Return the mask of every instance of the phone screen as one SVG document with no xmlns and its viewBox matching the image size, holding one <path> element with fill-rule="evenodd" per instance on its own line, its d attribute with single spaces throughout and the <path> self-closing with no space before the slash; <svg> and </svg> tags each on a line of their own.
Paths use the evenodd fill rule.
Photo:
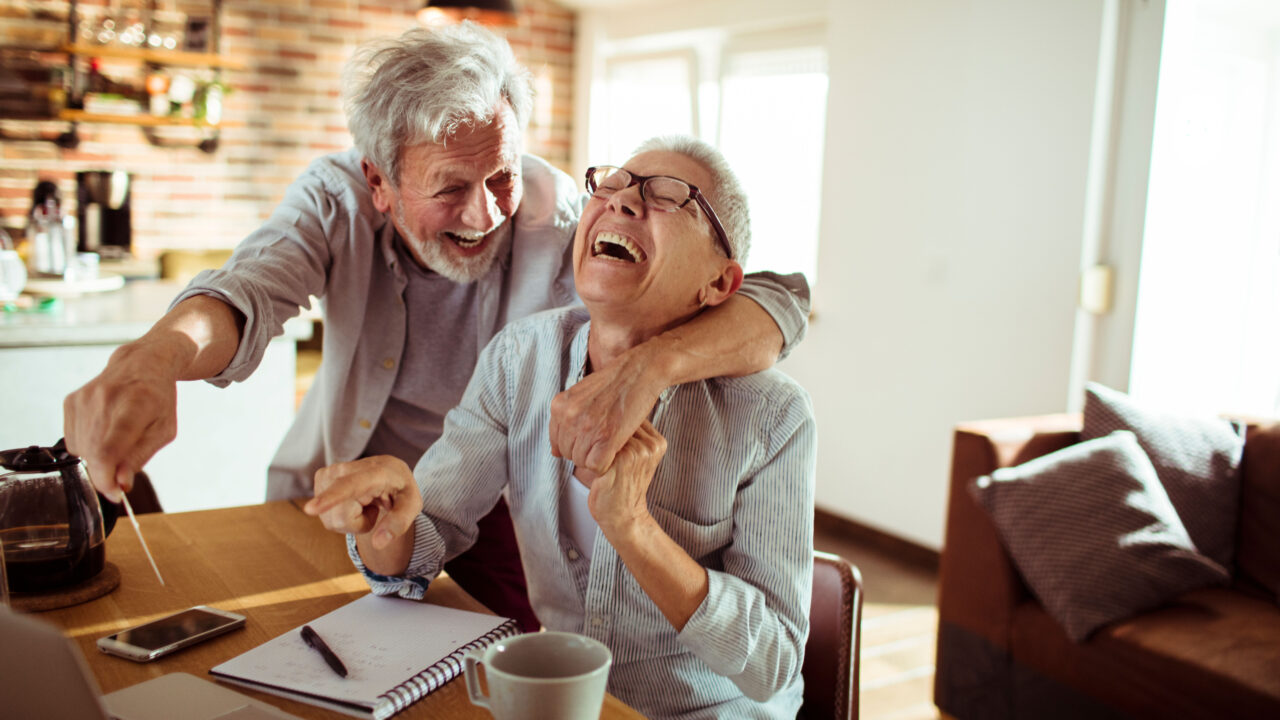
<svg viewBox="0 0 1280 720">
<path fill-rule="evenodd" d="M 109 638 L 148 650 L 157 650 L 192 636 L 201 634 L 220 627 L 238 623 L 236 619 L 213 613 L 197 608 L 193 608 L 119 633 Z"/>
</svg>

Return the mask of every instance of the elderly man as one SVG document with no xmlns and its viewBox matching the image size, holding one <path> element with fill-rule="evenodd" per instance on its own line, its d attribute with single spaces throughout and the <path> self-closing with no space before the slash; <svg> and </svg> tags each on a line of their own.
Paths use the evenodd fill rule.
<svg viewBox="0 0 1280 720">
<path fill-rule="evenodd" d="M 360 53 L 348 68 L 346 110 L 356 149 L 317 160 L 292 186 L 269 221 L 243 241 L 226 267 L 199 275 L 152 331 L 115 352 L 105 370 L 64 402 L 67 447 L 87 461 L 94 483 L 109 497 L 130 486 L 134 472 L 176 435 L 176 380 L 206 379 L 220 386 L 248 377 L 285 321 L 319 295 L 324 316 L 324 363 L 268 471 L 269 499 L 308 495 L 314 472 L 325 465 L 377 455 L 414 463 L 440 434 L 444 415 L 459 401 L 480 350 L 499 329 L 515 319 L 575 301 L 568 254 L 583 200 L 575 182 L 534 156 L 521 156 L 521 138 L 531 110 L 530 80 L 502 39 L 470 25 L 434 32 L 418 30 Z M 603 470 L 646 415 L 665 386 L 713 374 L 741 374 L 765 368 L 803 333 L 808 288 L 765 276 L 749 286 L 752 301 L 737 298 L 703 321 L 636 347 L 614 367 L 557 400 L 551 420 L 550 450 L 586 467 Z M 479 600 L 530 628 L 538 625 L 528 608 L 510 520 L 499 502 L 471 553 L 453 561 L 448 571 Z"/>
<path fill-rule="evenodd" d="M 460 405 L 448 414 L 443 435 L 414 471 L 372 459 L 328 467 L 316 475 L 316 497 L 305 507 L 334 530 L 349 533 L 348 546 L 375 592 L 419 598 L 445 562 L 474 542 L 477 522 L 506 490 L 519 537 L 533 606 L 548 629 L 585 633 L 606 643 L 615 655 L 609 690 L 649 717 L 794 718 L 802 700 L 802 665 L 812 573 L 812 512 L 816 436 L 809 399 L 802 389 L 777 371 L 684 383 L 664 391 L 657 405 L 601 476 L 554 457 L 547 449 L 548 403 L 554 395 L 608 369 L 645 340 L 685 326 L 729 300 L 740 284 L 749 235 L 744 196 L 718 151 L 690 138 L 659 138 L 646 144 L 623 168 L 597 167 L 587 171 L 592 196 L 577 227 L 573 254 L 576 288 L 586 307 L 545 312 L 506 326 L 485 349 Z"/>
</svg>

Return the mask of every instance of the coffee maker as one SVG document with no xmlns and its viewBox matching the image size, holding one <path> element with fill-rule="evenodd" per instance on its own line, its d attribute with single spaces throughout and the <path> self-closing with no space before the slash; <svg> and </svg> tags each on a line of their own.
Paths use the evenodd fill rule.
<svg viewBox="0 0 1280 720">
<path fill-rule="evenodd" d="M 78 251 L 99 253 L 104 259 L 124 258 L 130 256 L 131 244 L 131 175 L 122 171 L 86 171 L 77 173 L 78 222 L 79 232 Z"/>
</svg>

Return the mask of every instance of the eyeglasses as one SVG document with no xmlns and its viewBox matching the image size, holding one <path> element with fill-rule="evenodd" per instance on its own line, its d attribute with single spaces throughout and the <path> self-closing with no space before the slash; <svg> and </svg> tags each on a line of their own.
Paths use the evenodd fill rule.
<svg viewBox="0 0 1280 720">
<path fill-rule="evenodd" d="M 641 198 L 647 207 L 664 212 L 674 212 L 684 207 L 692 198 L 705 214 L 726 254 L 730 259 L 734 258 L 734 253 L 725 231 L 706 198 L 698 188 L 680 179 L 668 176 L 641 176 L 616 166 L 594 166 L 586 170 L 586 187 L 595 197 L 608 198 L 617 192 L 639 184 Z"/>
</svg>

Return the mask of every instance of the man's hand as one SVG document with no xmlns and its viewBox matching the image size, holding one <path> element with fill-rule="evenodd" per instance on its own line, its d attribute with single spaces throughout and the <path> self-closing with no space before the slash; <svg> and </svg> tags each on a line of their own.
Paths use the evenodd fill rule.
<svg viewBox="0 0 1280 720">
<path fill-rule="evenodd" d="M 581 473 L 580 480 L 589 485 L 588 507 L 607 537 L 613 540 L 615 533 L 632 529 L 650 519 L 647 502 L 647 492 L 657 467 L 665 453 L 667 445 L 666 439 L 645 419 L 637 431 L 629 438 L 616 456 L 612 465 L 606 472 L 591 480 L 590 472 Z"/>
<path fill-rule="evenodd" d="M 84 459 L 95 487 L 111 500 L 118 501 L 123 491 L 131 489 L 134 476 L 157 451 L 177 437 L 176 381 L 211 378 L 226 368 L 236 353 L 245 321 L 244 316 L 227 304 L 213 297 L 198 295 L 180 302 L 141 338 L 116 349 L 103 372 L 64 400 L 64 434 L 68 451 Z"/>
<path fill-rule="evenodd" d="M 307 514 L 320 517 L 326 528 L 339 533 L 367 536 L 374 550 L 383 550 L 410 530 L 415 518 L 422 510 L 422 500 L 413 475 L 407 464 L 398 458 L 383 455 L 369 457 L 351 462 L 335 464 L 318 470 L 314 478 L 315 496 L 303 508 Z"/>
<path fill-rule="evenodd" d="M 176 379 L 163 373 L 163 365 L 144 347 L 124 346 L 115 353 L 104 371 L 64 400 L 64 433 L 68 452 L 80 457 L 86 462 L 93 485 L 108 498 L 117 503 L 123 492 L 131 489 L 134 477 L 157 451 L 175 438 L 177 430 L 176 399 Z"/>
<path fill-rule="evenodd" d="M 648 347 L 641 345 L 618 357 L 609 367 L 594 371 L 566 391 L 560 393 L 552 400 L 549 433 L 552 455 L 570 460 L 579 468 L 601 473 L 614 464 L 616 455 L 647 418 L 666 384 L 658 378 L 657 365 L 647 353 Z"/>
</svg>

